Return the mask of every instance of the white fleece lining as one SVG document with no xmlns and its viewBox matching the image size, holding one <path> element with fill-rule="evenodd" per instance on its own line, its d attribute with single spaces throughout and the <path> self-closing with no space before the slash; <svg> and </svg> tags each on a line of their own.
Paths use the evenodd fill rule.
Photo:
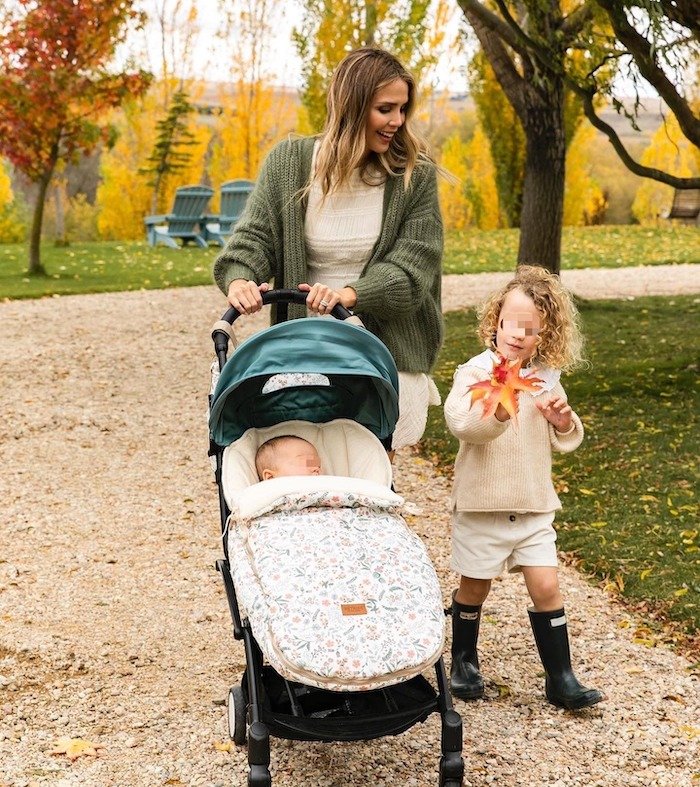
<svg viewBox="0 0 700 787">
<path fill-rule="evenodd" d="M 307 440 L 315 446 L 321 460 L 321 470 L 324 475 L 363 479 L 390 488 L 392 480 L 392 468 L 384 447 L 375 435 L 358 423 L 345 419 L 338 419 L 324 424 L 315 424 L 304 421 L 289 421 L 269 427 L 247 430 L 240 439 L 231 444 L 224 450 L 222 480 L 224 495 L 229 508 L 233 509 L 237 492 L 258 483 L 257 473 L 255 467 L 255 455 L 259 446 L 267 440 L 280 435 L 291 434 Z"/>
<path fill-rule="evenodd" d="M 273 509 L 286 498 L 317 492 L 321 492 L 331 495 L 341 497 L 349 494 L 360 495 L 367 498 L 380 508 L 400 507 L 404 502 L 403 498 L 393 492 L 387 487 L 373 482 L 358 478 L 322 475 L 324 476 L 291 476 L 274 478 L 254 484 L 231 494 L 231 506 L 232 516 L 240 521 L 252 519 Z"/>
</svg>

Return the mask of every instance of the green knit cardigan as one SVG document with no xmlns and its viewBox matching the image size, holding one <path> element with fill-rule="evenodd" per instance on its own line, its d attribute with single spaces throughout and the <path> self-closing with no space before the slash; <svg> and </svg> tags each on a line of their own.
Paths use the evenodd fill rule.
<svg viewBox="0 0 700 787">
<path fill-rule="evenodd" d="M 385 185 L 381 234 L 358 280 L 346 282 L 357 294 L 356 312 L 368 329 L 385 342 L 401 372 L 429 372 L 435 363 L 443 336 L 441 305 L 441 266 L 443 247 L 443 230 L 438 201 L 435 166 L 421 161 L 414 170 L 408 189 L 404 188 L 402 175 L 389 177 Z M 242 215 L 222 252 L 215 260 L 213 274 L 217 285 L 226 295 L 231 281 L 238 279 L 253 280 L 260 283 L 272 280 L 275 287 L 295 289 L 299 283 L 307 283 L 307 273 L 304 228 L 306 202 L 297 196 L 309 180 L 315 139 L 307 137 L 282 141 L 268 155 Z M 289 318 L 305 316 L 305 306 L 289 305 Z"/>
</svg>

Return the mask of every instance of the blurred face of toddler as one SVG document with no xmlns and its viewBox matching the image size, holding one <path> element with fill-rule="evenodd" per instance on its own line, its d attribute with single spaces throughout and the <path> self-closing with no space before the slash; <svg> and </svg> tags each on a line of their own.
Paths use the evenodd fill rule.
<svg viewBox="0 0 700 787">
<path fill-rule="evenodd" d="M 299 438 L 288 438 L 275 447 L 273 459 L 268 462 L 268 466 L 263 468 L 261 474 L 261 481 L 276 477 L 300 475 L 320 475 L 321 469 L 321 463 L 317 450 L 311 443 Z"/>
<path fill-rule="evenodd" d="M 510 360 L 520 360 L 525 363 L 535 355 L 538 344 L 538 335 L 542 328 L 541 318 L 533 300 L 521 290 L 515 288 L 506 295 L 499 315 L 496 336 L 496 348 L 501 355 Z"/>
</svg>

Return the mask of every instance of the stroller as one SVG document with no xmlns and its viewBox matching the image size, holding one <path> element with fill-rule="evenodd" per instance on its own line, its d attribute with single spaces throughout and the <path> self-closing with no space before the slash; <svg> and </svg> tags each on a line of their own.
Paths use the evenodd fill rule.
<svg viewBox="0 0 700 787">
<path fill-rule="evenodd" d="M 210 451 L 218 488 L 224 557 L 215 563 L 224 583 L 236 640 L 243 640 L 246 667 L 240 683 L 229 690 L 227 701 L 228 733 L 237 745 L 248 744 L 249 787 L 270 787 L 270 737 L 314 741 L 355 741 L 399 734 L 438 711 L 442 719 L 439 787 L 458 787 L 463 784 L 462 721 L 452 705 L 441 654 L 444 642 L 444 616 L 440 586 L 421 540 L 410 531 L 399 514 L 403 500 L 391 488 L 391 466 L 386 453 L 398 415 L 398 376 L 393 359 L 381 341 L 357 324 L 349 311 L 336 305 L 331 318 L 286 320 L 287 303 L 305 303 L 306 294 L 295 290 L 273 290 L 263 294 L 263 304 L 276 307 L 279 323 L 250 337 L 226 358 L 238 311 L 229 308 L 212 332 L 217 359 L 212 368 L 212 391 L 209 398 Z M 309 440 L 320 454 L 323 476 L 277 477 L 259 483 L 254 463 L 257 447 L 272 437 L 291 434 Z M 438 690 L 421 673 L 433 666 Z"/>
</svg>

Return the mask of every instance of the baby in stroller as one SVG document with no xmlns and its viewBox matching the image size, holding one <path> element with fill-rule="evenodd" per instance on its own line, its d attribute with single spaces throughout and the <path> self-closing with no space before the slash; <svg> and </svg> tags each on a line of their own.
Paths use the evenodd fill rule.
<svg viewBox="0 0 700 787">
<path fill-rule="evenodd" d="M 391 475 L 384 446 L 361 425 L 343 418 L 319 424 L 297 420 L 248 431 L 224 452 L 223 481 L 231 513 L 228 526 L 228 544 L 231 569 L 237 594 L 266 657 L 279 673 L 288 679 L 337 691 L 378 689 L 419 673 L 439 659 L 444 642 L 444 617 L 441 588 L 421 540 L 410 531 L 399 513 L 404 500 L 390 490 Z M 255 476 L 250 469 L 257 458 Z"/>
<path fill-rule="evenodd" d="M 321 475 L 320 459 L 316 448 L 306 440 L 292 435 L 282 435 L 272 438 L 261 445 L 256 452 L 255 464 L 258 475 L 260 481 L 282 476 L 305 475 Z"/>
<path fill-rule="evenodd" d="M 441 785 L 455 787 L 462 783 L 461 720 L 452 708 L 442 658 L 445 626 L 442 591 L 423 542 L 408 527 L 400 514 L 404 500 L 392 490 L 392 468 L 385 450 L 398 416 L 398 373 L 386 347 L 368 331 L 340 320 L 300 320 L 281 323 L 258 333 L 239 346 L 223 366 L 210 401 L 210 431 L 219 489 L 225 559 L 216 562 L 225 583 L 236 638 L 244 640 L 247 668 L 240 685 L 229 690 L 229 732 L 236 743 L 249 742 L 250 784 L 269 785 L 269 735 L 300 740 L 363 740 L 400 733 L 438 711 L 442 717 Z M 438 690 L 420 673 L 435 668 Z"/>
</svg>

